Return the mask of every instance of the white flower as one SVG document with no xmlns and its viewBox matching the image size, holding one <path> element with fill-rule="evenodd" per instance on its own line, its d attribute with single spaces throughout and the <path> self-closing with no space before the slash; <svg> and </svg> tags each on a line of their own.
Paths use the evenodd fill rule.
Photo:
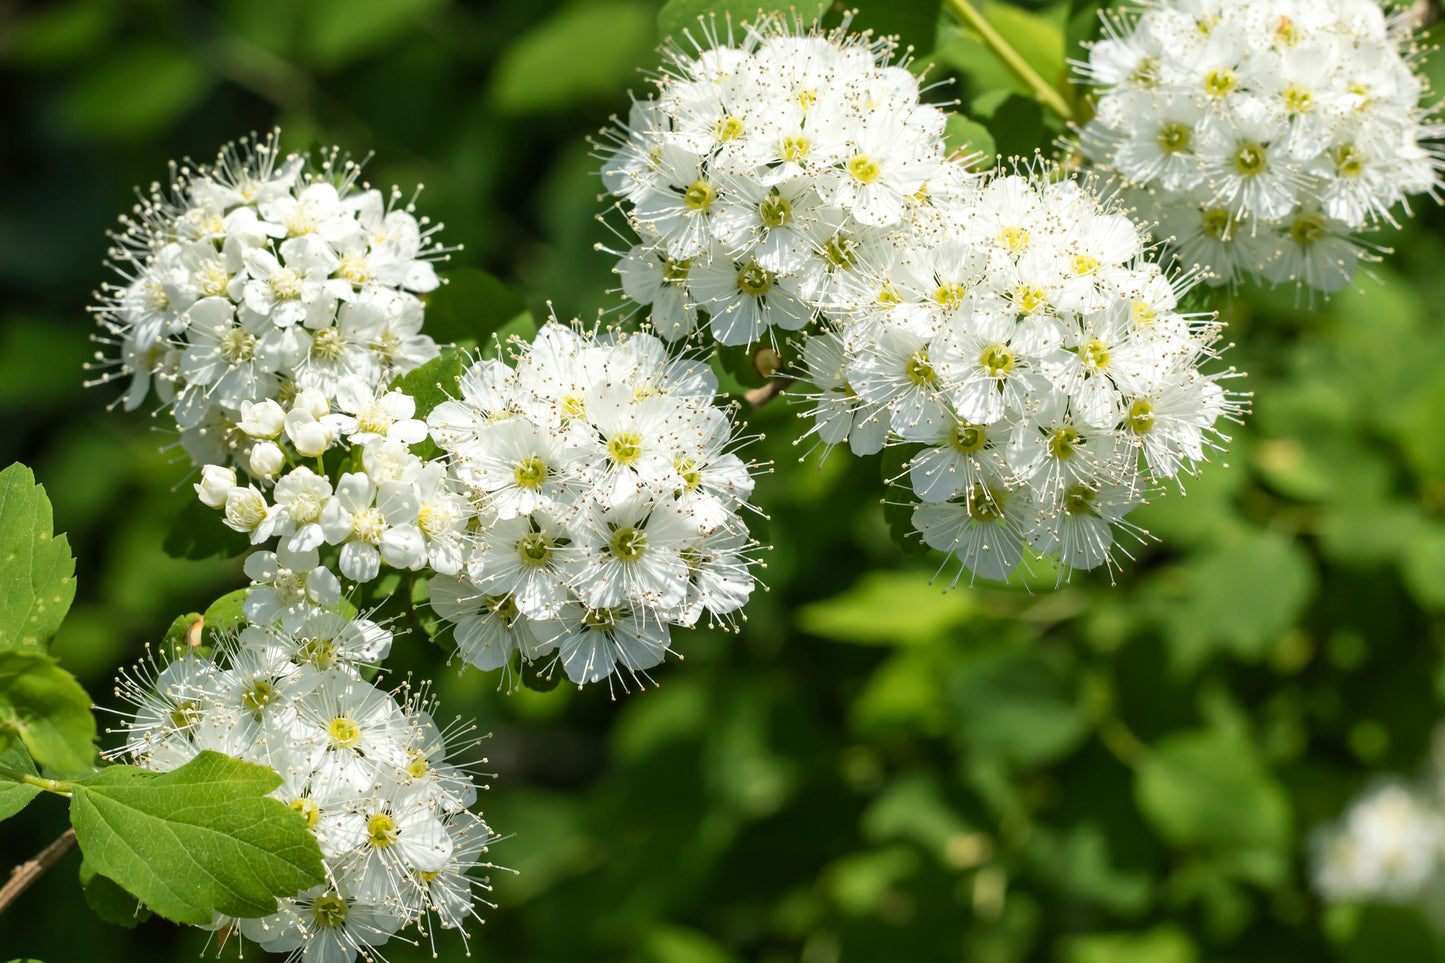
<svg viewBox="0 0 1445 963">
<path fill-rule="evenodd" d="M 219 509 L 225 506 L 230 492 L 236 485 L 236 476 L 234 470 L 218 465 L 205 465 L 202 470 L 201 481 L 193 486 L 201 502 L 211 508 Z"/>
<path fill-rule="evenodd" d="M 521 613 L 512 594 L 491 595 L 477 589 L 469 581 L 437 575 L 428 582 L 431 605 L 438 616 L 454 624 L 453 637 L 463 661 L 484 670 L 491 670 L 508 666 L 514 652 L 520 652 L 524 660 L 533 661 L 556 648 L 556 631 L 549 631 L 550 623 L 536 621 Z"/>
<path fill-rule="evenodd" d="M 341 546 L 339 566 L 343 575 L 358 582 L 366 582 L 376 578 L 382 561 L 394 568 L 420 570 L 427 562 L 425 541 L 417 525 L 419 500 L 410 485 L 394 481 L 383 481 L 379 487 L 366 473 L 350 472 L 342 475 L 331 498 L 323 508 L 320 518 L 321 529 L 328 544 Z"/>
<path fill-rule="evenodd" d="M 262 477 L 269 477 L 276 474 L 285 466 L 285 454 L 280 447 L 271 442 L 261 442 L 252 447 L 248 460 L 248 469 L 253 476 Z"/>
<path fill-rule="evenodd" d="M 415 402 L 411 397 L 400 391 L 381 391 L 356 377 L 346 377 L 337 386 L 337 405 L 345 415 L 337 420 L 338 430 L 346 436 L 352 445 L 365 445 L 390 439 L 409 444 L 420 442 L 428 435 L 425 423 L 415 418 Z"/>
<path fill-rule="evenodd" d="M 430 291 L 439 283 L 431 264 L 445 253 L 433 240 L 436 229 L 399 206 L 400 191 L 385 195 L 357 184 L 360 166 L 331 153 L 312 169 L 304 155 L 278 156 L 274 135 L 226 147 L 213 165 L 175 164 L 169 187 L 154 186 L 123 225 L 111 258 L 124 282 L 104 287 L 96 312 L 104 341 L 116 345 L 115 356 L 98 362 L 105 372 L 97 381 L 126 379 L 125 408 L 138 409 L 152 386 L 175 418 L 193 458 L 216 454 L 214 447 L 198 443 L 195 429 L 224 417 L 253 439 L 276 440 L 284 428 L 278 402 L 298 387 L 314 389 L 333 402 L 341 379 L 359 378 L 374 396 L 395 377 L 437 355 L 437 345 L 420 331 L 425 309 L 414 293 Z M 314 452 L 322 448 L 318 429 L 294 427 L 288 438 Z M 233 446 L 221 452 L 217 463 L 245 462 L 250 446 Z"/>
<path fill-rule="evenodd" d="M 1199 265 L 1211 284 L 1234 284 L 1244 275 L 1329 293 L 1348 285 L 1359 254 L 1354 234 L 1393 220 L 1393 209 L 1407 206 L 1411 194 L 1437 193 L 1445 165 L 1436 146 L 1443 130 L 1422 102 L 1423 87 L 1407 17 L 1386 18 L 1375 0 L 1341 0 L 1327 4 L 1302 4 L 1295 0 L 1214 0 L 1202 7 L 1193 0 L 1159 0 L 1115 23 L 1079 68 L 1081 79 L 1097 87 L 1096 115 L 1081 130 L 1081 150 L 1101 168 L 1114 172 L 1148 199 L 1140 208 L 1140 223 L 1160 223 L 1155 236 L 1168 241 L 1185 266 Z"/>
<path fill-rule="evenodd" d="M 250 623 L 264 625 L 278 620 L 284 630 L 293 632 L 300 628 L 310 614 L 310 604 L 324 609 L 336 606 L 340 600 L 340 584 L 333 572 L 320 564 L 316 550 L 293 552 L 279 545 L 277 552 L 263 551 L 250 554 L 243 565 L 254 586 L 248 594 L 243 608 Z"/>
<path fill-rule="evenodd" d="M 253 544 L 264 538 L 262 526 L 269 512 L 269 507 L 263 494 L 253 486 L 242 487 L 234 486 L 227 493 L 223 511 L 223 520 L 226 525 L 236 531 L 252 536 Z"/>
<path fill-rule="evenodd" d="M 1316 842 L 1315 886 L 1324 898 L 1331 901 L 1362 900 L 1402 902 L 1414 899 L 1438 869 L 1445 852 L 1445 820 L 1427 800 L 1399 782 L 1385 782 L 1354 801 L 1339 823 L 1325 831 Z"/>
</svg>

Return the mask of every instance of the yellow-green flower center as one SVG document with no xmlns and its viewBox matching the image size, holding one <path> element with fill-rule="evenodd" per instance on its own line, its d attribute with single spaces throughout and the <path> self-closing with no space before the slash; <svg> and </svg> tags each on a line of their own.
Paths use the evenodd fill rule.
<svg viewBox="0 0 1445 963">
<path fill-rule="evenodd" d="M 1242 174 L 1248 176 L 1257 175 L 1265 169 L 1267 160 L 1265 149 L 1259 145 L 1253 144 L 1245 144 L 1238 149 L 1235 155 L 1235 167 Z"/>
<path fill-rule="evenodd" d="M 1063 501 L 1065 510 L 1071 515 L 1088 514 L 1093 512 L 1093 505 L 1097 492 L 1081 484 L 1076 484 L 1068 489 L 1065 493 Z"/>
<path fill-rule="evenodd" d="M 522 489 L 531 490 L 540 489 L 545 482 L 548 474 L 547 466 L 541 458 L 535 454 L 528 456 L 515 464 L 514 475 L 517 486 Z"/>
<path fill-rule="evenodd" d="M 1081 437 L 1073 427 L 1067 425 L 1056 428 L 1049 433 L 1046 445 L 1048 451 L 1051 456 L 1058 459 L 1067 459 L 1075 453 L 1082 443 Z"/>
<path fill-rule="evenodd" d="M 677 287 L 683 286 L 688 278 L 691 266 L 691 259 L 680 259 L 666 258 L 663 263 L 662 274 L 664 283 Z"/>
<path fill-rule="evenodd" d="M 1204 212 L 1201 225 L 1204 233 L 1208 236 L 1217 240 L 1227 240 L 1232 228 L 1233 219 L 1229 212 L 1223 209 L 1209 209 Z"/>
<path fill-rule="evenodd" d="M 607 453 L 609 458 L 615 465 L 628 466 L 635 464 L 642 455 L 642 440 L 639 434 L 631 432 L 622 432 L 615 435 L 607 442 Z"/>
<path fill-rule="evenodd" d="M 1155 426 L 1156 419 L 1153 406 L 1147 399 L 1140 398 L 1134 400 L 1130 405 L 1127 416 L 1127 425 L 1134 434 L 1146 434 Z"/>
<path fill-rule="evenodd" d="M 1325 230 L 1322 220 L 1317 216 L 1306 214 L 1298 216 L 1292 224 L 1290 230 L 1290 236 L 1296 243 L 1306 247 L 1315 243 L 1325 236 Z"/>
<path fill-rule="evenodd" d="M 935 291 L 933 297 L 936 302 L 947 307 L 953 307 L 962 302 L 966 295 L 966 291 L 963 285 L 952 282 L 943 282 Z"/>
<path fill-rule="evenodd" d="M 778 193 L 772 193 L 759 204 L 759 218 L 764 225 L 770 229 L 782 227 L 792 219 L 793 211 L 790 201 Z"/>
<path fill-rule="evenodd" d="M 341 749 L 350 749 L 355 747 L 359 744 L 361 737 L 361 731 L 357 724 L 343 715 L 332 719 L 328 725 L 328 739 L 331 747 Z"/>
<path fill-rule="evenodd" d="M 1020 227 L 1005 227 L 1000 236 L 1001 241 L 1010 253 L 1016 254 L 1021 252 L 1028 244 L 1030 239 L 1027 231 Z"/>
<path fill-rule="evenodd" d="M 289 808 L 293 811 L 299 813 L 305 820 L 308 828 L 314 828 L 320 816 L 320 809 L 312 800 L 305 798 L 298 798 L 290 801 Z"/>
<path fill-rule="evenodd" d="M 759 266 L 754 262 L 750 262 L 738 270 L 737 277 L 738 288 L 747 295 L 760 297 L 768 293 L 774 285 L 775 275 Z"/>
<path fill-rule="evenodd" d="M 800 163 L 807 155 L 811 146 L 810 141 L 805 137 L 798 135 L 784 137 L 781 146 L 781 156 L 789 162 Z"/>
<path fill-rule="evenodd" d="M 1310 90 L 1300 85 L 1292 85 L 1285 90 L 1283 96 L 1287 110 L 1293 114 L 1300 114 L 1308 112 L 1313 106 L 1313 96 Z"/>
<path fill-rule="evenodd" d="M 348 906 L 344 900 L 334 893 L 328 893 L 316 899 L 312 909 L 316 923 L 323 928 L 332 929 L 343 925 L 348 913 Z"/>
<path fill-rule="evenodd" d="M 242 695 L 242 702 L 245 707 L 253 712 L 258 713 L 277 698 L 278 694 L 274 686 L 270 683 L 260 679 L 255 679 Z"/>
<path fill-rule="evenodd" d="M 298 655 L 301 661 L 312 664 L 319 669 L 327 669 L 334 663 L 336 654 L 335 645 L 332 640 L 323 638 L 304 638 L 298 649 Z"/>
<path fill-rule="evenodd" d="M 988 376 L 997 378 L 1005 376 L 1014 368 L 1015 360 L 1012 351 L 1004 345 L 996 344 L 986 348 L 980 356 L 980 365 Z"/>
<path fill-rule="evenodd" d="M 613 533 L 608 544 L 609 553 L 613 557 L 622 561 L 631 562 L 638 560 L 645 554 L 648 543 L 646 533 L 639 529 L 628 526 L 617 528 Z"/>
<path fill-rule="evenodd" d="M 920 348 L 909 357 L 905 364 L 904 374 L 908 381 L 919 387 L 931 386 L 937 383 L 937 375 L 930 362 L 926 348 Z"/>
<path fill-rule="evenodd" d="M 1339 176 L 1352 178 L 1358 176 L 1362 173 L 1364 165 L 1364 156 L 1358 148 L 1351 144 L 1341 146 L 1334 151 L 1334 158 L 1336 171 Z"/>
<path fill-rule="evenodd" d="M 744 128 L 743 122 L 734 116 L 728 115 L 720 119 L 715 126 L 715 137 L 718 142 L 732 141 L 742 135 Z"/>
<path fill-rule="evenodd" d="M 397 839 L 399 832 L 392 817 L 388 814 L 379 812 L 369 818 L 367 824 L 367 836 L 372 845 L 378 848 L 386 848 L 392 845 Z"/>
<path fill-rule="evenodd" d="M 1237 82 L 1234 72 L 1228 68 L 1217 68 L 1206 75 L 1204 85 L 1206 93 L 1215 97 L 1222 97 L 1228 94 L 1235 88 Z"/>
<path fill-rule="evenodd" d="M 991 490 L 983 485 L 977 484 L 968 492 L 966 502 L 970 518 L 981 521 L 992 521 L 1003 517 L 1003 499 L 1002 494 Z"/>
<path fill-rule="evenodd" d="M 1161 149 L 1170 153 L 1175 153 L 1189 149 L 1192 137 L 1192 132 L 1190 128 L 1175 122 L 1170 122 L 1161 127 L 1157 137 L 1157 141 Z"/>
<path fill-rule="evenodd" d="M 848 161 L 846 166 L 849 174 L 860 183 L 867 184 L 874 182 L 881 176 L 882 171 L 877 162 L 867 155 L 863 154 L 857 154 Z"/>
<path fill-rule="evenodd" d="M 950 431 L 949 442 L 956 451 L 966 454 L 971 454 L 982 450 L 986 447 L 988 440 L 985 427 L 964 422 L 958 422 Z"/>
<path fill-rule="evenodd" d="M 540 532 L 533 532 L 523 537 L 517 544 L 518 555 L 523 565 L 532 568 L 539 568 L 545 566 L 550 560 L 554 551 L 552 542 Z"/>
<path fill-rule="evenodd" d="M 689 210 L 698 211 L 706 211 L 710 209 L 717 197 L 717 190 L 705 180 L 699 179 L 688 186 L 683 195 L 683 203 Z"/>
<path fill-rule="evenodd" d="M 857 257 L 857 243 L 854 238 L 843 233 L 839 233 L 830 238 L 825 246 L 824 253 L 827 260 L 833 267 L 846 269 L 851 268 L 855 265 Z"/>
<path fill-rule="evenodd" d="M 1081 358 L 1086 366 L 1094 370 L 1102 370 L 1109 364 L 1111 353 L 1109 348 L 1102 340 L 1094 339 L 1086 343 L 1081 350 Z"/>
<path fill-rule="evenodd" d="M 675 463 L 675 468 L 682 479 L 684 484 L 684 490 L 690 492 L 696 491 L 701 486 L 701 472 L 695 462 L 686 458 L 678 458 Z"/>
</svg>

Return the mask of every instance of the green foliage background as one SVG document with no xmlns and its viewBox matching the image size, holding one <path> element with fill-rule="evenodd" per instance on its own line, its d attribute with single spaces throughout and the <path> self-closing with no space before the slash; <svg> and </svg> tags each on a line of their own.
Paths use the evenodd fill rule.
<svg viewBox="0 0 1445 963">
<path fill-rule="evenodd" d="M 515 836 L 495 847 L 497 908 L 472 935 L 476 960 L 668 962 L 922 960 L 1189 963 L 1204 960 L 1433 960 L 1445 955 L 1424 922 L 1407 910 L 1320 907 L 1307 888 L 1308 835 L 1378 771 L 1416 769 L 1445 698 L 1445 348 L 1442 214 L 1428 203 L 1406 227 L 1377 237 L 1398 251 L 1354 289 L 1308 311 L 1288 292 L 1246 291 L 1223 308 L 1255 408 L 1229 452 L 1197 480 L 1134 516 L 1157 536 L 1117 578 L 1085 573 L 1064 588 L 930 587 L 935 560 L 904 557 L 888 540 L 878 461 L 807 452 L 791 405 L 779 401 L 749 416 L 774 467 L 755 497 L 772 515 L 760 537 L 775 544 L 742 632 L 696 631 L 675 640 L 685 659 L 657 670 L 660 687 L 610 701 L 604 690 L 496 693 L 496 677 L 442 667 L 437 650 L 403 640 L 392 665 L 435 677 L 446 711 L 477 717 L 494 780 L 483 806 L 495 828 Z M 588 317 L 615 303 L 599 194 L 586 139 L 647 83 L 637 69 L 656 63 L 658 0 L 533 0 L 464 5 L 443 0 L 76 1 L 0 10 L 0 423 L 0 460 L 32 463 L 79 561 L 77 602 L 53 649 L 95 694 L 171 622 L 241 583 L 238 563 L 174 561 L 160 548 L 190 489 L 159 422 L 104 411 L 116 391 L 80 388 L 91 326 L 85 310 L 116 214 L 175 157 L 209 158 L 222 141 L 282 123 L 287 147 L 337 143 L 359 155 L 373 149 L 372 183 L 426 184 L 420 203 L 464 249 L 452 262 L 499 275 L 538 313 Z M 1061 132 L 985 49 L 928 0 L 858 0 L 859 23 L 901 32 L 929 73 L 1003 152 L 1030 152 Z M 120 962 L 194 958 L 206 935 L 153 920 L 123 931 L 85 912 L 73 854 L 0 917 L 0 956 Z M 1052 81 L 1094 26 L 1096 2 L 988 3 L 988 16 Z M 64 826 L 63 808 L 46 798 L 0 828 L 0 862 L 28 858 Z M 428 959 L 431 948 L 386 947 L 392 960 Z M 442 959 L 463 958 L 455 934 L 437 934 Z M 479 288 L 478 317 L 497 299 Z"/>
</svg>

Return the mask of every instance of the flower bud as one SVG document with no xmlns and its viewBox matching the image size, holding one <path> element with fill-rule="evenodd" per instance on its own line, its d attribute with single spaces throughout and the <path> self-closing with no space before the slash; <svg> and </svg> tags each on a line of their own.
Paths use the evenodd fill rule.
<svg viewBox="0 0 1445 963">
<path fill-rule="evenodd" d="M 232 469 L 215 464 L 203 466 L 201 481 L 193 486 L 202 503 L 211 508 L 220 509 L 226 504 L 229 491 L 236 485 L 236 475 Z"/>
<path fill-rule="evenodd" d="M 300 391 L 293 401 L 291 410 L 293 414 L 299 411 L 310 414 L 313 419 L 319 419 L 330 413 L 329 402 L 323 393 L 313 388 L 307 388 Z"/>
<path fill-rule="evenodd" d="M 245 487 L 235 486 L 228 492 L 224 504 L 224 523 L 238 532 L 251 533 L 264 521 L 268 513 L 268 506 L 264 497 L 255 487 Z"/>
<path fill-rule="evenodd" d="M 334 432 L 330 425 L 318 420 L 306 410 L 294 409 L 285 418 L 285 433 L 301 455 L 307 457 L 317 457 L 324 453 L 330 446 L 334 438 Z"/>
<path fill-rule="evenodd" d="M 265 399 L 258 403 L 241 402 L 241 419 L 237 427 L 250 437 L 261 439 L 274 439 L 283 431 L 285 412 L 277 402 L 271 399 Z"/>
<path fill-rule="evenodd" d="M 280 471 L 284 465 L 285 455 L 281 448 L 273 442 L 266 441 L 256 444 L 251 450 L 248 463 L 251 474 L 260 477 L 269 477 Z"/>
</svg>

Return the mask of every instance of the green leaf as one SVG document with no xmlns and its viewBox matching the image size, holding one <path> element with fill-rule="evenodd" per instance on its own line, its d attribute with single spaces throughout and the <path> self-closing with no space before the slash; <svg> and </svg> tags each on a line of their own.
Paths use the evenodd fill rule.
<svg viewBox="0 0 1445 963">
<path fill-rule="evenodd" d="M 444 5 L 447 0 L 318 0 L 307 5 L 310 16 L 301 36 L 308 37 L 312 59 L 324 68 L 333 69 L 395 42 L 399 34 L 416 26 L 422 20 Z"/>
<path fill-rule="evenodd" d="M 87 905 L 103 921 L 126 928 L 133 928 L 153 915 L 137 899 L 108 877 L 98 874 L 90 864 L 83 860 L 80 867 L 79 875 Z"/>
<path fill-rule="evenodd" d="M 918 55 L 931 51 L 936 47 L 941 0 L 865 0 L 856 4 L 857 14 L 849 25 L 850 33 L 871 29 L 878 36 L 897 36 L 903 49 L 912 46 Z"/>
<path fill-rule="evenodd" d="M 92 767 L 95 752 L 96 724 L 91 710 L 92 700 L 79 683 L 50 656 L 36 653 L 0 652 L 0 747 L 8 746 L 17 735 L 36 763 L 54 773 L 71 774 L 87 771 Z"/>
<path fill-rule="evenodd" d="M 1422 524 L 1417 527 L 1407 545 L 1400 564 L 1405 583 L 1411 594 L 1421 606 L 1432 609 L 1445 608 L 1445 526 Z"/>
<path fill-rule="evenodd" d="M 1067 101 L 1071 97 L 1065 53 L 1065 38 L 1060 26 L 1042 16 L 1005 2 L 990 2 L 986 11 L 986 17 L 999 33 L 1042 78 L 1061 92 Z"/>
<path fill-rule="evenodd" d="M 527 310 L 521 297 L 491 274 L 474 268 L 460 268 L 446 272 L 446 282 L 426 298 L 425 324 L 427 333 L 440 343 L 469 341 L 474 344 L 484 344 L 490 341 L 492 335 Z"/>
<path fill-rule="evenodd" d="M 949 153 L 961 152 L 966 155 L 981 154 L 982 156 L 974 166 L 978 169 L 987 169 L 996 163 L 996 146 L 993 136 L 984 125 L 961 114 L 956 113 L 949 116 L 945 129 L 945 140 Z"/>
<path fill-rule="evenodd" d="M 265 796 L 282 781 L 275 770 L 205 751 L 184 766 L 166 774 L 125 766 L 111 766 L 76 785 L 71 799 L 71 817 L 81 850 L 96 872 L 112 879 L 159 915 L 180 923 L 209 924 L 214 912 L 241 917 L 262 916 L 275 910 L 276 899 L 325 881 L 319 848 L 302 817 L 283 803 Z"/>
<path fill-rule="evenodd" d="M 1075 748 L 1088 732 L 1088 725 L 1083 712 L 1071 697 L 1058 667 L 1029 651 L 1006 648 L 971 655 L 957 663 L 950 690 L 963 741 L 978 751 L 1025 767 L 1055 760 Z"/>
<path fill-rule="evenodd" d="M 804 606 L 798 611 L 797 625 L 804 632 L 834 641 L 873 645 L 922 645 L 935 639 L 972 618 L 976 611 L 970 595 L 964 591 L 944 593 L 935 585 L 930 585 L 926 572 L 911 569 L 893 572 L 869 572 L 847 591 L 824 601 Z"/>
<path fill-rule="evenodd" d="M 995 91 L 976 100 L 973 105 L 974 111 L 987 119 L 987 125 L 994 139 L 997 153 L 1007 157 L 1031 158 L 1044 140 L 1043 109 L 1038 102 L 1028 97 L 1003 91 Z"/>
<path fill-rule="evenodd" d="M 665 38 L 670 37 L 679 42 L 684 42 L 683 33 L 685 29 L 699 37 L 699 16 L 716 16 L 720 28 L 724 29 L 728 17 L 735 24 L 743 22 L 755 23 L 760 13 L 780 12 L 790 16 L 795 11 L 807 24 L 821 16 L 830 5 L 830 0 L 799 0 L 794 3 L 760 0 L 668 0 L 657 15 L 658 32 Z"/>
<path fill-rule="evenodd" d="M 21 811 L 41 790 L 34 786 L 0 779 L 0 820 L 7 819 Z M 38 774 L 33 761 L 22 743 L 14 742 L 0 753 L 0 766 L 32 775 Z"/>
<path fill-rule="evenodd" d="M 232 558 L 245 553 L 251 546 L 246 536 L 226 526 L 221 519 L 221 512 L 203 505 L 196 497 L 190 497 L 175 518 L 174 523 L 164 539 L 163 548 L 167 555 L 177 559 L 201 560 L 213 557 Z"/>
<path fill-rule="evenodd" d="M 1259 660 L 1270 654 L 1281 637 L 1291 630 L 1315 591 L 1316 577 L 1310 558 L 1298 544 L 1277 532 L 1246 528 L 1230 544 L 1198 553 L 1180 570 L 1163 572 L 1155 584 L 1152 602 L 1165 629 L 1175 664 L 1184 671 L 1194 671 L 1213 651 L 1225 650 L 1244 660 Z"/>
<path fill-rule="evenodd" d="M 1102 933 L 1083 935 L 1068 938 L 1063 941 L 1058 956 L 1062 963 L 1195 963 L 1199 958 L 1197 947 L 1189 935 L 1173 924 L 1164 924 L 1151 930 L 1140 933 Z"/>
<path fill-rule="evenodd" d="M 639 66 L 649 59 L 653 43 L 652 5 L 638 0 L 595 0 L 591 3 L 567 5 L 511 43 L 504 51 L 491 80 L 491 100 L 501 112 L 516 115 L 538 113 L 563 108 L 585 100 L 606 98 L 622 91 L 637 74 Z"/>
<path fill-rule="evenodd" d="M 36 484 L 30 468 L 16 462 L 0 473 L 0 650 L 44 650 L 68 611 L 75 595 L 74 562 L 65 535 L 54 536 L 51 506 L 43 487 Z"/>
<path fill-rule="evenodd" d="M 1287 871 L 1292 832 L 1292 817 L 1288 796 L 1259 759 L 1254 747 L 1241 738 L 1215 730 L 1195 730 L 1173 734 L 1158 741 L 1142 759 L 1135 773 L 1135 798 L 1142 814 L 1166 842 L 1181 847 L 1197 846 L 1217 851 L 1246 851 L 1260 861 L 1253 874 L 1278 882 Z"/>
<path fill-rule="evenodd" d="M 416 406 L 415 417 L 423 420 L 438 405 L 457 396 L 457 383 L 465 368 L 466 356 L 459 348 L 444 348 L 437 357 L 393 381 L 389 389 L 403 391 L 413 398 Z"/>
<path fill-rule="evenodd" d="M 139 140 L 161 129 L 201 102 L 214 82 L 214 75 L 189 53 L 160 40 L 142 40 L 115 45 L 112 52 L 80 76 L 65 93 L 60 104 L 60 114 L 66 124 L 79 134 L 100 139 Z"/>
<path fill-rule="evenodd" d="M 245 620 L 243 606 L 250 589 L 239 589 L 226 594 L 208 606 L 203 615 L 204 630 L 209 640 L 214 638 L 214 633 L 237 629 Z"/>
<path fill-rule="evenodd" d="M 537 660 L 531 661 L 519 658 L 519 670 L 521 681 L 526 688 L 539 692 L 549 692 L 558 686 L 563 676 L 555 664 L 550 665 L 544 660 Z"/>
<path fill-rule="evenodd" d="M 530 312 L 524 310 L 490 334 L 494 335 L 480 347 L 479 355 L 484 359 L 511 361 L 510 351 L 515 348 L 517 342 L 530 342 L 535 338 L 538 328 Z"/>
</svg>

